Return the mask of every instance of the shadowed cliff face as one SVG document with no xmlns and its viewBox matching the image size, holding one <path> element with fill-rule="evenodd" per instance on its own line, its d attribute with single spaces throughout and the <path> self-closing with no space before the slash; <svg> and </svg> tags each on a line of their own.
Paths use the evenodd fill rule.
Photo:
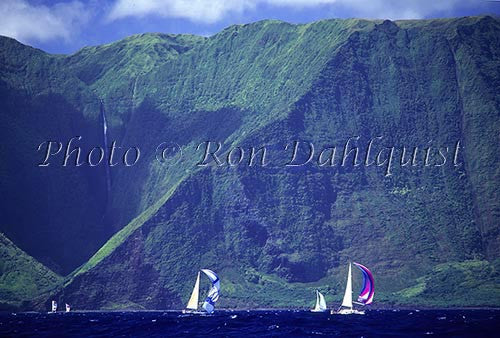
<svg viewBox="0 0 500 338">
<path fill-rule="evenodd" d="M 87 259 L 91 253 L 99 248 L 105 238 L 110 235 L 101 222 L 101 217 L 106 208 L 106 194 L 103 167 L 76 167 L 77 153 L 73 152 L 68 158 L 68 166 L 63 167 L 65 148 L 70 139 L 80 135 L 87 143 L 80 143 L 80 162 L 85 161 L 86 154 L 93 146 L 102 144 L 99 126 L 94 122 L 85 119 L 78 110 L 61 94 L 49 92 L 31 96 L 20 90 L 2 90 L 0 122 L 2 126 L 2 155 L 4 159 L 1 165 L 2 178 L 1 193 L 5 196 L 2 208 L 2 231 L 24 250 L 58 272 L 66 272 Z M 49 141 L 54 153 L 58 148 L 60 155 L 57 160 L 48 161 L 48 166 L 37 166 L 43 164 Z"/>
<path fill-rule="evenodd" d="M 499 120 L 499 21 L 490 17 L 404 22 L 348 20 L 333 20 L 298 26 L 272 21 L 230 27 L 211 38 L 159 35 L 135 36 L 110 45 L 87 48 L 71 56 L 54 57 L 4 39 L 1 96 L 19 95 L 2 113 L 2 119 L 16 126 L 1 138 L 23 141 L 26 149 L 21 157 L 10 142 L 6 148 L 10 158 L 21 161 L 1 168 L 14 183 L 2 184 L 6 194 L 20 196 L 9 203 L 1 230 L 28 253 L 67 272 L 84 263 L 55 294 L 83 308 L 178 308 L 187 300 L 197 269 L 209 266 L 224 276 L 222 306 L 289 306 L 291 297 L 304 306 L 314 285 L 326 285 L 331 295 L 340 294 L 347 261 L 360 261 L 373 269 L 382 301 L 432 303 L 446 283 L 430 288 L 432 277 L 483 271 L 482 281 L 475 277 L 459 283 L 476 284 L 475 304 L 498 304 L 496 260 L 499 256 L 498 140 Z M 48 137 L 68 138 L 76 132 L 90 142 L 100 143 L 98 98 L 104 99 L 109 126 L 109 137 L 125 149 L 136 146 L 143 150 L 141 161 L 130 167 L 119 165 L 111 168 L 111 193 L 107 196 L 104 168 L 40 168 L 30 162 L 38 144 Z M 225 151 L 233 146 L 268 148 L 268 166 L 196 166 L 203 153 L 196 147 L 206 141 L 223 142 Z M 313 143 L 317 153 L 309 165 L 286 167 L 295 140 Z M 163 142 L 177 143 L 183 150 L 182 160 L 173 165 L 163 165 L 154 159 L 156 146 Z M 393 167 L 364 165 L 366 146 L 374 139 L 372 161 L 381 147 L 394 147 Z M 425 165 L 427 147 L 448 147 L 445 165 Z M 337 146 L 336 166 L 314 164 L 321 149 Z M 14 51 L 39 67 L 26 74 L 9 63 Z M 359 147 L 359 164 L 353 165 L 353 152 L 345 165 L 340 165 L 344 144 L 351 138 L 351 147 Z M 31 202 L 35 195 L 49 188 L 67 198 L 47 198 L 43 206 Z M 418 149 L 414 165 L 400 166 L 402 148 Z M 472 304 L 456 289 L 457 296 L 444 299 L 442 304 Z M 49 110 L 39 93 L 50 93 L 53 108 Z M 41 231 L 36 244 L 27 230 L 37 227 Z M 18 81 L 21 74 L 30 80 L 30 92 Z M 442 159 L 435 148 L 429 158 L 432 164 Z M 23 177 L 39 181 L 37 190 Z M 38 107 L 19 106 L 26 99 Z M 31 122 L 31 116 L 41 119 L 36 128 Z M 30 212 L 18 217 L 25 204 Z M 495 296 L 485 297 L 487 288 Z M 454 159 L 457 141 L 461 146 Z M 22 133 L 25 124 L 31 133 Z M 105 245 L 87 261 L 108 238 Z M 91 223 L 93 231 L 83 229 Z"/>
</svg>

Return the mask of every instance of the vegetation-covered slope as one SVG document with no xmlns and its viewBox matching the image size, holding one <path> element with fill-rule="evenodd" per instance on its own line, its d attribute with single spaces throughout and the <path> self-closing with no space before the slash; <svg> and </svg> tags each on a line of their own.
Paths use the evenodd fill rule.
<svg viewBox="0 0 500 338">
<path fill-rule="evenodd" d="M 210 266 L 222 276 L 221 306 L 307 306 L 317 286 L 327 293 L 327 301 L 340 300 L 348 261 L 360 261 L 372 268 L 377 282 L 377 298 L 383 302 L 416 303 L 434 305 L 498 305 L 499 203 L 499 167 L 498 141 L 500 24 L 497 18 L 483 17 L 442 20 L 402 21 L 328 20 L 305 25 L 268 21 L 230 27 L 210 38 L 150 34 L 135 36 L 110 45 L 86 48 L 71 56 L 51 56 L 8 41 L 1 42 L 41 67 L 27 74 L 12 66 L 2 68 L 3 96 L 20 91 L 31 102 L 38 102 L 38 92 L 53 91 L 67 99 L 73 110 L 61 105 L 54 111 L 74 111 L 75 131 L 62 126 L 59 138 L 81 131 L 89 141 L 101 144 L 97 99 L 103 99 L 110 124 L 110 137 L 124 147 L 137 146 L 143 151 L 141 162 L 131 167 L 118 166 L 111 169 L 112 187 L 109 197 L 104 188 L 102 167 L 86 168 L 90 176 L 79 193 L 64 190 L 81 201 L 56 218 L 69 225 L 68 234 L 85 234 L 80 243 L 58 243 L 79 250 L 80 256 L 70 259 L 65 255 L 51 255 L 58 266 L 77 267 L 55 295 L 79 308 L 181 308 L 188 297 L 197 269 Z M 231 146 L 268 147 L 269 166 L 195 166 L 203 155 L 196 147 L 206 141 L 222 142 L 226 151 Z M 296 140 L 313 142 L 317 149 L 337 146 L 336 165 L 284 167 L 292 153 L 283 146 Z M 393 167 L 355 164 L 353 151 L 341 166 L 343 147 L 348 139 L 359 148 L 359 162 L 364 163 L 367 144 L 374 138 L 373 155 L 385 147 L 395 146 Z M 183 149 L 183 159 L 174 165 L 163 165 L 154 160 L 154 148 L 163 141 L 178 143 Z M 49 168 L 62 180 L 81 183 L 82 168 L 55 168 Z M 35 146 L 48 135 L 39 132 L 24 136 L 18 128 L 8 136 Z M 17 111 L 14 105 L 1 116 L 6 121 L 21 121 L 24 112 L 29 126 L 30 106 Z M 47 74 L 31 92 L 18 82 L 22 74 L 28 80 L 43 70 Z M 1 223 L 2 228 L 30 250 L 29 235 Z M 409 152 L 418 147 L 414 165 L 400 166 L 403 146 Z M 60 227 L 48 223 L 54 234 L 43 239 L 54 244 Z M 14 165 L 5 175 L 22 181 Z M 447 163 L 437 166 L 441 158 L 435 147 L 446 153 Z M 116 233 L 94 256 L 86 260 L 112 233 Z M 82 231 L 82 225 L 91 222 L 97 231 Z M 30 204 L 32 193 L 20 196 L 21 203 Z M 448 279 L 459 282 L 445 295 Z M 59 208 L 61 200 L 49 200 L 46 206 Z M 34 226 L 35 218 L 22 221 L 26 229 Z M 40 178 L 40 167 L 29 172 L 30 177 Z M 425 148 L 434 148 L 427 166 Z M 474 299 L 463 290 L 475 287 Z M 19 205 L 15 203 L 9 217 L 15 217 Z M 42 186 L 54 185 L 54 178 L 48 178 Z M 55 113 L 41 107 L 41 116 Z M 3 64 L 10 65 L 11 61 L 7 52 Z M 14 183 L 6 193 L 18 192 Z M 10 158 L 22 158 L 11 149 Z M 76 212 L 85 213 L 71 222 Z M 453 156 L 458 140 L 461 149 Z M 75 83 L 64 89 L 60 83 Z M 34 255 L 46 252 L 41 247 Z M 27 151 L 25 163 L 33 152 Z"/>
<path fill-rule="evenodd" d="M 18 308 L 28 308 L 33 305 L 34 299 L 43 293 L 49 292 L 62 282 L 62 277 L 56 274 L 44 266 L 21 250 L 2 234 L 0 234 L 0 311 L 5 310 L 10 310 Z"/>
</svg>

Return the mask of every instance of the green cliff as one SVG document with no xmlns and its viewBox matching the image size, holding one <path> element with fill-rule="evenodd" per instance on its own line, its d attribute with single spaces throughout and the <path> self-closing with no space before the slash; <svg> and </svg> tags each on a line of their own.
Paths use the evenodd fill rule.
<svg viewBox="0 0 500 338">
<path fill-rule="evenodd" d="M 2 196 L 10 196 L 4 204 L 0 228 L 17 246 L 66 278 L 51 295 L 80 309 L 154 308 L 182 308 L 188 297 L 198 269 L 208 267 L 218 272 L 222 280 L 221 307 L 311 306 L 315 288 L 325 291 L 328 303 L 341 300 L 348 261 L 359 261 L 372 269 L 377 284 L 376 299 L 383 304 L 412 304 L 442 306 L 500 306 L 500 186 L 500 156 L 498 152 L 500 68 L 500 20 L 489 16 L 451 19 L 408 21 L 327 20 L 299 26 L 273 20 L 232 26 L 211 37 L 157 34 L 138 35 L 107 45 L 85 48 L 72 55 L 50 55 L 7 38 L 0 38 L 0 114 L 2 157 L 10 159 L 0 164 Z M 118 165 L 110 169 L 111 189 L 107 191 L 105 166 L 62 166 L 64 150 L 51 158 L 49 167 L 37 167 L 44 157 L 37 145 L 50 139 L 66 143 L 72 136 L 80 136 L 83 158 L 94 146 L 103 144 L 99 100 L 103 100 L 109 128 L 108 143 L 112 140 L 124 148 L 140 147 L 142 159 L 132 166 Z M 250 149 L 266 146 L 268 165 L 235 164 L 198 166 L 206 141 L 222 142 L 223 161 L 231 147 L 241 146 L 247 157 Z M 173 165 L 155 161 L 155 147 L 163 142 L 177 143 L 183 150 L 182 159 Z M 308 165 L 287 167 L 294 141 L 302 141 L 300 162 L 309 141 L 315 145 L 316 155 Z M 333 165 L 317 165 L 320 150 L 337 147 Z M 414 164 L 400 165 L 406 157 L 417 147 Z M 369 140 L 374 140 L 372 158 L 364 159 Z M 392 167 L 387 163 L 390 147 L 394 147 Z M 356 146 L 359 151 L 357 159 L 349 149 Z"/>
<path fill-rule="evenodd" d="M 0 233 L 0 311 L 13 310 L 20 308 L 32 308 L 39 296 L 46 297 L 53 291 L 56 286 L 61 284 L 63 280 L 62 276 L 57 275 L 21 250 L 17 247 L 8 239 Z"/>
</svg>

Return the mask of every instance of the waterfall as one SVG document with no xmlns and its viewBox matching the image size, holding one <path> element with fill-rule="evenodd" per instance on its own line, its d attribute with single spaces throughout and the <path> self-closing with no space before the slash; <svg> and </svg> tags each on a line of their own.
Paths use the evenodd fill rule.
<svg viewBox="0 0 500 338">
<path fill-rule="evenodd" d="M 104 106 L 104 104 L 102 100 L 100 100 L 100 110 L 102 122 L 103 132 L 103 139 L 105 155 L 105 159 L 109 158 L 108 140 L 107 131 L 108 129 L 106 116 Z M 106 161 L 105 167 L 106 175 L 106 187 L 107 197 L 109 198 L 111 190 L 111 186 L 110 167 L 109 162 Z"/>
</svg>

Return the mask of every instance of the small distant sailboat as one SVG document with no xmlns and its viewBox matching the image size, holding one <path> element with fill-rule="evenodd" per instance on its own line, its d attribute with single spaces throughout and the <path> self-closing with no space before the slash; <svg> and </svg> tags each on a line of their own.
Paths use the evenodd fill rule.
<svg viewBox="0 0 500 338">
<path fill-rule="evenodd" d="M 317 289 L 316 292 L 316 303 L 314 308 L 310 310 L 312 311 L 310 312 L 325 312 L 327 309 L 326 302 L 324 297 Z"/>
<path fill-rule="evenodd" d="M 69 304 L 65 303 L 67 304 L 65 304 L 66 312 L 70 312 L 71 308 Z"/>
<path fill-rule="evenodd" d="M 207 269 L 200 270 L 209 278 L 212 283 L 212 285 L 206 298 L 202 305 L 203 311 L 198 311 L 199 303 L 200 272 L 198 272 L 196 281 L 192 293 L 185 310 L 183 310 L 183 313 L 213 313 L 215 306 L 215 304 L 219 298 L 220 288 L 220 280 L 218 276 L 211 270 Z"/>
<path fill-rule="evenodd" d="M 360 293 L 356 302 L 352 300 L 352 277 L 351 262 L 349 265 L 347 283 L 344 296 L 343 301 L 341 305 L 337 311 L 331 310 L 331 314 L 365 314 L 364 310 L 358 310 L 353 308 L 353 304 L 363 305 L 368 305 L 373 302 L 374 292 L 374 281 L 373 276 L 370 270 L 361 264 L 353 262 L 353 264 L 361 270 L 363 274 L 363 285 Z"/>
<path fill-rule="evenodd" d="M 57 310 L 57 302 L 54 300 L 52 300 L 51 305 L 51 312 L 48 313 L 55 313 Z"/>
</svg>

